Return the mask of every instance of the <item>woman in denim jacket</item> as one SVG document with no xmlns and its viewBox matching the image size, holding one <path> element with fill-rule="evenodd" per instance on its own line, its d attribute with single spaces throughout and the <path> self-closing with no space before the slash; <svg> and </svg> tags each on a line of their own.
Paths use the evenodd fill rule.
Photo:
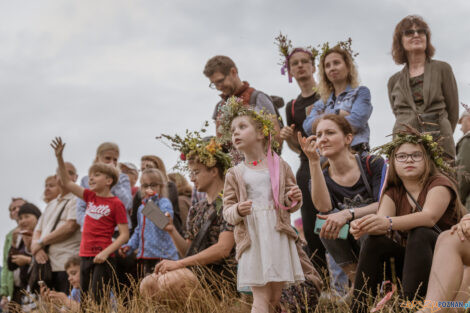
<svg viewBox="0 0 470 313">
<path fill-rule="evenodd" d="M 321 99 L 314 103 L 313 107 L 309 115 L 303 123 L 303 127 L 307 135 L 312 135 L 312 125 L 322 114 L 337 114 L 345 117 L 354 130 L 354 138 L 351 144 L 351 149 L 360 154 L 369 150 L 369 142 L 370 132 L 368 121 L 372 112 L 371 95 L 369 89 L 364 86 L 359 86 L 357 70 L 353 61 L 349 46 L 342 43 L 340 43 L 334 47 L 326 50 L 320 57 L 319 70 L 320 81 L 319 82 L 319 91 Z"/>
</svg>

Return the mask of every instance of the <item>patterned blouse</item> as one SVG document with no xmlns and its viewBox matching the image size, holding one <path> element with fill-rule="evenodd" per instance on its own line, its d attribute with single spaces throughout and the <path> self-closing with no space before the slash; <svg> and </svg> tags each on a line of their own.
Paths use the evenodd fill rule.
<svg viewBox="0 0 470 313">
<path fill-rule="evenodd" d="M 222 203 L 222 199 L 220 196 L 212 203 L 208 203 L 207 199 L 204 199 L 197 203 L 189 209 L 185 234 L 185 239 L 194 240 L 202 227 L 213 211 L 216 210 L 217 203 Z M 210 227 L 208 233 L 199 247 L 194 253 L 198 253 L 217 243 L 220 233 L 227 231 L 233 232 L 234 226 L 227 223 L 223 218 L 222 209 L 220 206 L 217 216 Z M 234 258 L 234 248 L 229 258 Z"/>
<path fill-rule="evenodd" d="M 410 85 L 414 101 L 418 109 L 424 104 L 423 87 L 424 78 L 424 74 L 418 76 L 410 78 Z"/>
</svg>

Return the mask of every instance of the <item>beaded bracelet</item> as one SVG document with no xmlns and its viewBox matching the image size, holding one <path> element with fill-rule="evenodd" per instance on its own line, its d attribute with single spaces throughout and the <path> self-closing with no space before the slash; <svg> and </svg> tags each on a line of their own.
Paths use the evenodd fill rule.
<svg viewBox="0 0 470 313">
<path fill-rule="evenodd" d="M 392 233 L 392 229 L 393 223 L 391 217 L 387 216 L 386 217 L 389 221 L 390 222 L 390 226 L 387 232 L 388 235 L 391 235 Z"/>
</svg>

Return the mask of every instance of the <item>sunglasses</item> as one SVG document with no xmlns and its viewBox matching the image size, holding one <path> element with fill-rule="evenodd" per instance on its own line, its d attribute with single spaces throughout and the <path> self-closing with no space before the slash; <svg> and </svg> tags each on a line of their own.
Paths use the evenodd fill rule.
<svg viewBox="0 0 470 313">
<path fill-rule="evenodd" d="M 427 34 L 427 30 L 425 29 L 407 29 L 409 30 L 405 30 L 403 33 L 405 36 L 410 37 L 416 34 L 421 35 L 425 35 Z"/>
</svg>

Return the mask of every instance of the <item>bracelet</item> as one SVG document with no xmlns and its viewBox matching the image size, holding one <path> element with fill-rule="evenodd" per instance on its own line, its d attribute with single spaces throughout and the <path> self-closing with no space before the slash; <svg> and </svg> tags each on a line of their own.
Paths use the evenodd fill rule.
<svg viewBox="0 0 470 313">
<path fill-rule="evenodd" d="M 351 213 L 351 217 L 350 221 L 353 221 L 355 218 L 355 209 L 353 208 L 349 208 L 349 212 Z"/>
<path fill-rule="evenodd" d="M 387 232 L 388 235 L 391 235 L 392 233 L 392 229 L 393 223 L 391 217 L 387 216 L 385 217 L 389 220 L 390 224 L 389 228 Z"/>
</svg>

